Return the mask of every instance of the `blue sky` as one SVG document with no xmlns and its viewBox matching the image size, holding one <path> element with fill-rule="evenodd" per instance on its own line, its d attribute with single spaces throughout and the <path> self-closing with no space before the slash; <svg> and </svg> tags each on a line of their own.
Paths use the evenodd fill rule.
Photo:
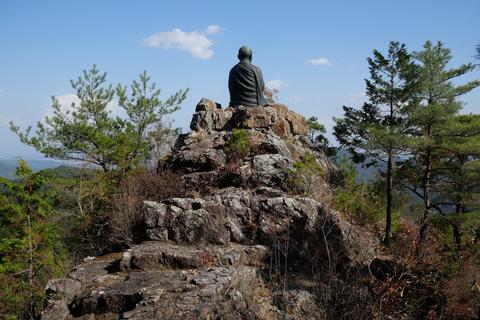
<svg viewBox="0 0 480 320">
<path fill-rule="evenodd" d="M 67 101 L 73 93 L 69 81 L 94 64 L 107 73 L 109 82 L 128 84 L 146 69 L 162 90 L 164 98 L 181 88 L 190 88 L 190 93 L 181 110 L 175 114 L 176 125 L 187 130 L 196 102 L 204 97 L 216 100 L 225 106 L 228 102 L 227 78 L 229 69 L 236 63 L 236 52 L 241 45 L 246 44 L 253 48 L 254 63 L 261 67 L 266 81 L 279 88 L 279 100 L 305 116 L 315 115 L 330 129 L 333 116 L 341 116 L 342 105 L 359 106 L 364 98 L 364 78 L 368 77 L 367 58 L 375 48 L 383 52 L 391 39 L 404 42 L 410 50 L 419 50 L 426 40 L 441 40 L 453 53 L 452 66 L 473 61 L 474 47 L 480 40 L 480 0 L 452 1 L 434 0 L 416 1 L 240 1 L 80 1 L 26 1 L 0 0 L 0 156 L 7 157 L 21 156 L 27 159 L 42 158 L 33 149 L 21 145 L 8 128 L 8 121 L 12 120 L 23 126 L 34 124 L 44 116 L 49 108 L 51 95 L 62 97 Z M 463 97 L 466 112 L 480 112 L 480 88 Z M 480 78 L 479 68 L 461 81 Z"/>
</svg>

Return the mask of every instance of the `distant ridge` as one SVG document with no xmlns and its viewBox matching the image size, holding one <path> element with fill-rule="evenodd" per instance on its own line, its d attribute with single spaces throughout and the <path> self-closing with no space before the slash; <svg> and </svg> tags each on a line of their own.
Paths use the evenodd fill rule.
<svg viewBox="0 0 480 320">
<path fill-rule="evenodd" d="M 11 179 L 15 178 L 15 170 L 17 166 L 18 159 L 0 159 L 0 176 Z M 65 163 L 53 160 L 26 160 L 28 164 L 34 171 L 38 171 L 44 169 L 51 169 L 66 165 Z"/>
</svg>

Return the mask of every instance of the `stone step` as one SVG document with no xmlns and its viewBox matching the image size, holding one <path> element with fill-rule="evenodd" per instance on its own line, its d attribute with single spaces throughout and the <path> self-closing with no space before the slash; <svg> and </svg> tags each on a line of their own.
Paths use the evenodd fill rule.
<svg viewBox="0 0 480 320">
<path fill-rule="evenodd" d="M 112 320 L 117 316 L 122 319 L 210 319 L 232 315 L 236 319 L 240 318 L 245 309 L 247 304 L 254 302 L 259 305 L 251 307 L 252 318 L 256 318 L 260 315 L 269 315 L 269 319 L 275 318 L 275 309 L 268 290 L 264 285 L 262 279 L 256 267 L 240 266 L 242 267 L 217 267 L 206 269 L 151 271 L 133 272 L 123 281 L 96 288 L 77 297 L 69 307 L 72 316 L 88 319 L 103 319 L 102 316 Z"/>
<path fill-rule="evenodd" d="M 260 245 L 251 246 L 232 243 L 224 246 L 218 245 L 195 246 L 193 245 L 181 245 L 170 242 L 149 241 L 135 246 L 124 253 L 121 263 L 121 269 L 126 270 L 130 269 L 151 270 L 182 269 L 203 268 L 237 266 L 243 265 L 254 266 L 261 266 L 269 254 L 268 248 Z"/>
</svg>

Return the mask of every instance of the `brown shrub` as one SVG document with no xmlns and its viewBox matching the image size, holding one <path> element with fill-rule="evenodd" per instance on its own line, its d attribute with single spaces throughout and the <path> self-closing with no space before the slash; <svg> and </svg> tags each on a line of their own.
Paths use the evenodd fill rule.
<svg viewBox="0 0 480 320">
<path fill-rule="evenodd" d="M 143 213 L 143 201 L 147 200 L 156 201 L 162 201 L 169 198 L 176 197 L 183 197 L 185 192 L 182 180 L 178 175 L 168 172 L 158 175 L 145 171 L 127 176 L 122 180 L 116 192 L 113 196 L 112 211 L 109 218 L 109 222 L 111 230 L 111 243 L 116 244 L 130 246 L 135 243 L 137 243 L 143 239 L 142 231 Z"/>
<path fill-rule="evenodd" d="M 232 186 L 236 187 L 240 187 L 245 184 L 244 178 L 243 178 L 241 170 L 241 163 L 238 161 L 230 161 L 225 164 L 222 169 L 219 173 L 216 180 L 217 187 L 224 188 Z"/>
</svg>

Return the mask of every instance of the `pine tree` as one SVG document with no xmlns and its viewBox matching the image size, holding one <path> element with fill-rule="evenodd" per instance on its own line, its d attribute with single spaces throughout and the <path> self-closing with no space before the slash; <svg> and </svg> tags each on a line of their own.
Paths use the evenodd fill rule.
<svg viewBox="0 0 480 320">
<path fill-rule="evenodd" d="M 78 161 L 100 166 L 104 172 L 108 173 L 115 169 L 130 170 L 146 159 L 154 146 L 152 138 L 153 127 L 160 126 L 163 116 L 175 112 L 186 97 L 188 90 L 180 90 L 164 102 L 159 98 L 160 92 L 155 85 L 150 83 L 150 78 L 145 72 L 141 75 L 139 82 L 134 81 L 131 87 L 131 96 L 127 96 L 127 88 L 120 85 L 114 90 L 111 85 L 106 85 L 106 73 L 101 73 L 94 65 L 90 70 L 86 71 L 75 81 L 70 82 L 80 102 L 71 104 L 71 110 L 64 110 L 56 98 L 52 97 L 53 116 L 44 118 L 44 122 L 37 122 L 36 136 L 30 137 L 31 126 L 24 133 L 12 123 L 11 128 L 19 137 L 22 142 L 33 147 L 48 157 L 57 159 Z M 122 118 L 112 115 L 109 107 L 114 100 L 115 90 L 119 99 L 119 107 L 126 112 L 127 118 Z"/>
<path fill-rule="evenodd" d="M 441 41 L 434 45 L 428 40 L 423 47 L 422 51 L 413 54 L 419 65 L 419 88 L 415 96 L 416 103 L 411 104 L 408 111 L 412 126 L 415 130 L 409 143 L 412 154 L 412 160 L 420 175 L 418 180 L 420 192 L 416 191 L 423 199 L 424 207 L 419 236 L 421 242 L 427 238 L 430 214 L 433 205 L 431 192 L 434 175 L 438 164 L 444 153 L 445 146 L 442 142 L 446 137 L 448 127 L 461 109 L 462 104 L 456 99 L 480 85 L 480 81 L 476 80 L 457 86 L 453 84 L 452 80 L 471 71 L 476 67 L 472 64 L 464 64 L 457 68 L 447 69 L 448 64 L 452 58 L 450 50 L 444 47 Z"/>
<path fill-rule="evenodd" d="M 453 232 L 458 250 L 461 246 L 462 226 L 462 216 L 477 207 L 480 194 L 480 115 L 474 114 L 456 116 L 448 124 L 442 134 L 441 148 L 443 152 L 433 176 L 432 179 L 435 182 L 433 188 L 433 198 L 431 206 L 439 212 L 450 224 L 453 228 Z"/>
<path fill-rule="evenodd" d="M 480 181 L 480 171 L 477 171 L 480 161 L 480 114 L 457 115 L 448 125 L 444 134 L 444 138 L 441 142 L 444 153 L 440 166 L 440 175 L 447 178 L 442 180 L 445 186 L 451 186 L 452 192 L 444 192 L 443 198 L 447 199 L 447 204 L 455 206 L 455 213 L 460 214 L 472 207 L 472 202 L 475 193 L 479 193 Z"/>
<path fill-rule="evenodd" d="M 124 123 L 125 129 L 125 134 L 131 145 L 129 148 L 130 152 L 123 167 L 134 166 L 133 160 L 138 162 L 147 159 L 151 156 L 152 149 L 155 148 L 160 134 L 164 134 L 166 127 L 164 123 L 164 117 L 169 115 L 180 109 L 181 103 L 185 100 L 188 90 L 180 90 L 170 97 L 165 101 L 160 100 L 160 89 L 157 88 L 155 83 L 151 83 L 150 77 L 145 70 L 139 77 L 139 82 L 133 81 L 131 85 L 131 96 L 129 97 L 127 93 L 127 88 L 120 85 L 117 86 L 116 91 L 119 101 L 119 106 L 126 111 L 128 118 Z"/>
<path fill-rule="evenodd" d="M 59 230 L 51 218 L 54 212 L 52 205 L 52 196 L 49 192 L 44 190 L 44 185 L 49 180 L 45 172 L 33 173 L 24 161 L 20 161 L 16 171 L 17 181 L 13 182 L 0 177 L 0 296 L 0 314 L 16 318 L 37 319 L 39 310 L 43 303 L 43 291 L 47 280 L 53 276 L 60 267 L 59 262 L 64 253 L 60 238 Z"/>
<path fill-rule="evenodd" d="M 328 140 L 325 136 L 326 131 L 325 126 L 318 122 L 318 118 L 314 116 L 307 119 L 308 129 L 308 133 L 310 140 L 314 143 L 316 147 L 323 151 L 327 156 L 331 156 L 335 155 L 335 148 L 331 146 Z"/>
<path fill-rule="evenodd" d="M 411 62 L 411 58 L 404 45 L 397 42 L 390 42 L 388 52 L 385 56 L 375 49 L 372 58 L 368 58 L 370 73 L 370 79 L 366 79 L 366 92 L 369 102 L 364 104 L 360 110 L 344 106 L 344 118 L 335 119 L 334 134 L 340 143 L 341 147 L 346 148 L 352 155 L 355 162 L 367 162 L 367 166 L 375 165 L 384 170 L 387 188 L 386 221 L 384 243 L 389 244 L 391 233 L 391 227 L 393 200 L 393 175 L 395 162 L 402 150 L 403 138 L 408 132 L 407 120 L 405 116 L 405 108 L 410 101 L 416 87 L 416 69 Z"/>
</svg>

